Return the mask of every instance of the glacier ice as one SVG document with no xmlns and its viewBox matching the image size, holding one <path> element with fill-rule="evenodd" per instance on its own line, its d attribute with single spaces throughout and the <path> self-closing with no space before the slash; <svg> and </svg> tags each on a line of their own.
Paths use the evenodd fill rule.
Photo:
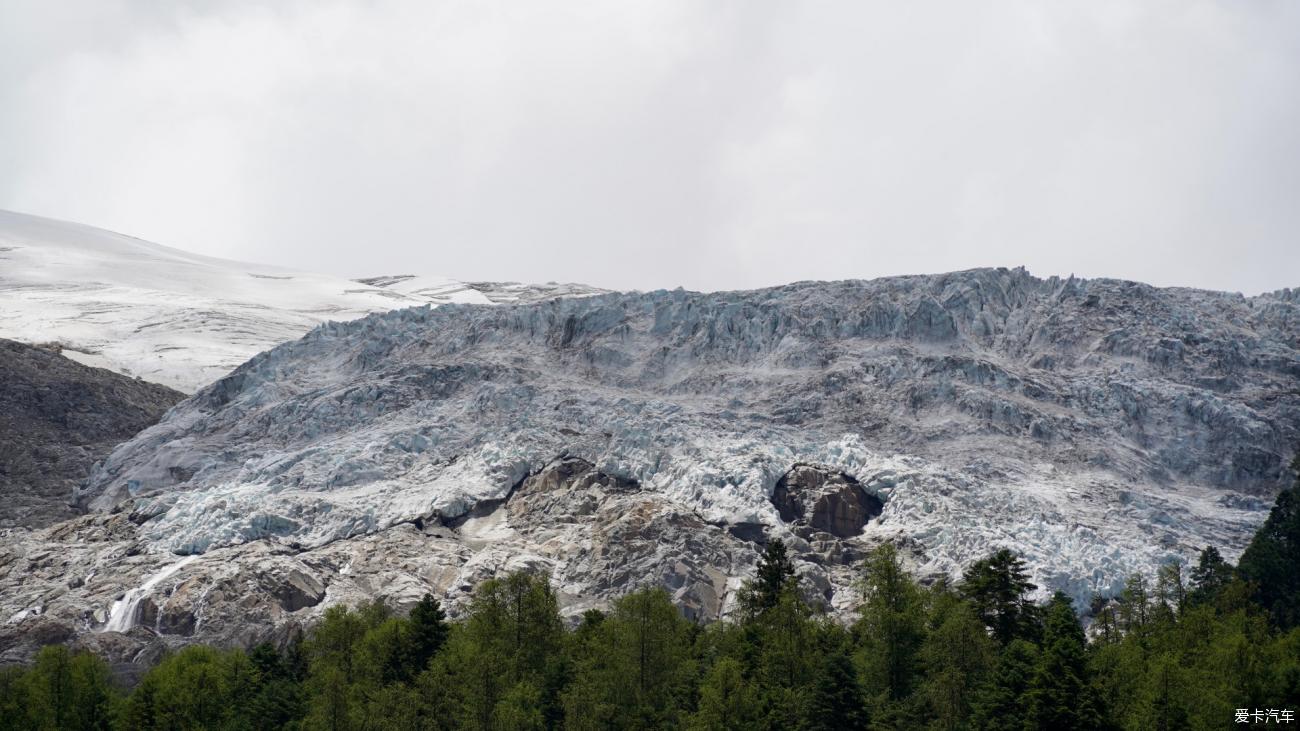
<svg viewBox="0 0 1300 731">
<path fill-rule="evenodd" d="M 113 452 L 79 498 L 93 508 L 110 509 L 126 500 L 149 516 L 140 533 L 158 549 L 191 554 L 275 537 L 309 549 L 413 521 L 448 521 L 510 495 L 512 486 L 560 454 L 577 456 L 714 525 L 756 524 L 784 530 L 770 499 L 774 483 L 795 463 L 808 462 L 851 475 L 886 501 L 864 539 L 901 536 L 917 545 L 924 572 L 952 575 L 965 563 L 1005 544 L 1026 554 L 1044 586 L 1077 596 L 1114 591 L 1127 572 L 1190 555 L 1206 542 L 1237 550 L 1261 516 L 1260 503 L 1224 499 L 1225 495 L 1268 495 L 1284 482 L 1299 407 L 1296 297 L 1288 292 L 1254 298 L 1109 280 L 1038 279 L 1021 270 L 976 271 L 860 282 L 803 283 L 754 292 L 609 294 L 508 307 L 417 307 L 321 327 L 260 355 L 176 408 L 166 420 Z"/>
</svg>

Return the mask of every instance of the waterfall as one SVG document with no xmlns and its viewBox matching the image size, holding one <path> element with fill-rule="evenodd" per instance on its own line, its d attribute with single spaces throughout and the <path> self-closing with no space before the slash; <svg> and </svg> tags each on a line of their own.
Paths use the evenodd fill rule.
<svg viewBox="0 0 1300 731">
<path fill-rule="evenodd" d="M 187 564 L 197 559 L 198 555 L 190 555 L 164 567 L 146 580 L 142 585 L 127 592 L 111 606 L 108 619 L 100 631 L 105 632 L 126 632 L 135 625 L 140 602 L 161 582 L 176 573 Z"/>
</svg>

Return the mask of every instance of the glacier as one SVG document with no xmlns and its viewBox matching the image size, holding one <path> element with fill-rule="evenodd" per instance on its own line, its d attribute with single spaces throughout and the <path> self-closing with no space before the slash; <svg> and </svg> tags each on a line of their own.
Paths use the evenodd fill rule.
<svg viewBox="0 0 1300 731">
<path fill-rule="evenodd" d="M 786 539 L 809 597 L 843 616 L 858 603 L 856 561 L 879 541 L 893 540 L 921 576 L 954 578 L 970 562 L 1004 546 L 1024 554 L 1042 593 L 1063 589 L 1084 606 L 1093 594 L 1114 595 L 1128 574 L 1191 558 L 1207 544 L 1234 558 L 1266 514 L 1272 495 L 1291 478 L 1286 468 L 1300 431 L 1300 291 L 1249 296 L 1104 279 L 1038 278 L 1021 269 L 981 270 L 865 281 L 805 282 L 756 291 L 611 293 L 513 304 L 419 306 L 322 326 L 258 355 L 172 409 L 163 420 L 112 451 L 75 496 L 88 514 L 50 529 L 14 536 L 0 550 L 0 617 L 40 604 L 44 611 L 14 624 L 81 632 L 105 627 L 112 604 L 185 555 L 184 580 L 154 600 L 158 633 L 127 632 L 136 642 L 243 641 L 282 635 L 332 604 L 379 597 L 400 605 L 433 590 L 459 612 L 476 581 L 508 567 L 548 570 L 571 617 L 645 583 L 666 586 L 688 614 L 701 619 L 727 616 L 766 539 Z M 787 521 L 773 501 L 782 480 L 840 515 L 845 494 L 879 500 L 880 512 L 830 530 L 809 517 Z M 97 577 L 48 600 L 50 580 L 96 567 Z"/>
</svg>

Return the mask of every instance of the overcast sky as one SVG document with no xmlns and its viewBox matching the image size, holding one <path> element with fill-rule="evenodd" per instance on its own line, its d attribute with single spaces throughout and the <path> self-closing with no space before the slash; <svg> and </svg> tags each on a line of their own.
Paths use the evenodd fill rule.
<svg viewBox="0 0 1300 731">
<path fill-rule="evenodd" d="M 617 288 L 745 288 L 785 282 L 1024 265 L 1037 275 L 1109 276 L 1252 293 L 1300 284 L 1300 3 L 1293 0 L 1080 0 L 1076 2 L 609 2 L 172 2 L 0 0 L 0 208 L 81 221 L 192 251 L 348 275 L 431 273 L 472 280 L 577 281 Z"/>
</svg>

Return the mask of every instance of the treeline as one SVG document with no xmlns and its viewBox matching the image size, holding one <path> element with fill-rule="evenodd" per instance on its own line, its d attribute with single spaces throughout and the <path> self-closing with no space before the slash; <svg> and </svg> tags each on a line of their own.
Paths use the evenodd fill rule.
<svg viewBox="0 0 1300 731">
<path fill-rule="evenodd" d="M 1089 634 L 1066 595 L 1035 604 L 1025 564 L 1011 551 L 1000 550 L 967 568 L 960 583 L 923 586 L 905 571 L 896 548 L 886 543 L 861 562 L 865 601 L 852 625 L 836 622 L 805 601 L 783 543 L 769 542 L 755 578 L 742 589 L 739 618 L 703 626 L 686 621 L 662 589 L 644 589 L 620 598 L 608 613 L 589 610 L 575 627 L 565 628 L 548 577 L 517 572 L 479 585 L 463 621 L 447 622 L 437 601 L 427 596 L 405 617 L 378 603 L 330 608 L 313 630 L 281 651 L 265 644 L 247 652 L 192 645 L 166 657 L 128 692 L 114 686 L 103 660 L 59 646 L 45 647 L 31 667 L 0 670 L 0 729 L 330 729 L 849 729 L 1216 729 L 1234 727 L 1237 709 L 1300 709 L 1300 506 L 1296 489 L 1285 491 L 1236 568 L 1209 547 L 1186 574 L 1176 563 L 1161 568 L 1154 583 L 1134 576 L 1120 597 L 1094 600 Z"/>
</svg>

